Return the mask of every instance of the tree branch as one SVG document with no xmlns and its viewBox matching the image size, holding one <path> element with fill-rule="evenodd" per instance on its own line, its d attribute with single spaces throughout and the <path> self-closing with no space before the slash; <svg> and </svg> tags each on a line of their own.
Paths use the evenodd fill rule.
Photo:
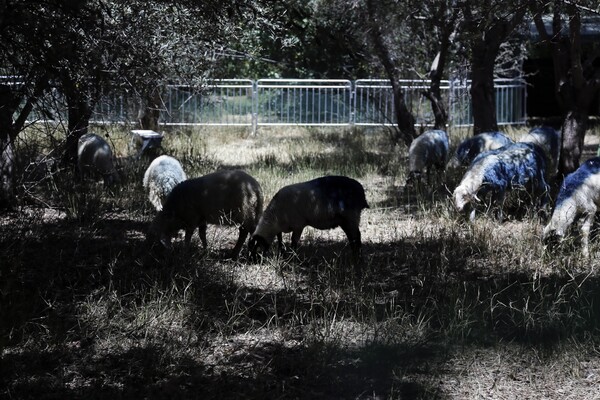
<svg viewBox="0 0 600 400">
<path fill-rule="evenodd" d="M 576 7 L 572 5 L 567 5 L 567 11 L 569 16 L 570 48 L 571 72 L 573 83 L 576 89 L 581 89 L 585 84 L 585 80 L 581 60 L 581 38 L 580 34 L 581 26 L 581 22 L 580 15 Z"/>
<path fill-rule="evenodd" d="M 534 23 L 542 41 L 550 42 L 551 38 L 547 31 L 542 17 L 544 8 L 543 4 L 540 9 L 536 7 L 535 1 L 531 1 L 529 7 L 530 11 L 532 14 Z"/>
</svg>

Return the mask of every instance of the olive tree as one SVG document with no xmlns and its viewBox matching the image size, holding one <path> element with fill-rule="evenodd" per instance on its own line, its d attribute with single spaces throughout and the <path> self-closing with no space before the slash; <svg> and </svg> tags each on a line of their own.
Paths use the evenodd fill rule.
<svg viewBox="0 0 600 400">
<path fill-rule="evenodd" d="M 90 118 L 97 103 L 104 94 L 116 88 L 134 93 L 145 100 L 140 119 L 143 125 L 154 126 L 160 103 L 160 91 L 162 86 L 176 79 L 198 81 L 203 77 L 222 51 L 244 28 L 243 21 L 249 24 L 259 20 L 262 9 L 258 1 L 211 0 L 207 1 L 182 0 L 174 2 L 133 0 L 128 2 L 97 0 L 88 0 L 76 2 L 52 2 L 37 0 L 27 2 L 12 0 L 0 4 L 0 66 L 4 74 L 19 77 L 19 86 L 0 83 L 0 106 L 0 118 L 11 122 L 0 128 L 0 138 L 15 138 L 23 128 L 22 124 L 40 94 L 52 88 L 63 96 L 67 113 L 67 132 L 64 149 L 64 161 L 74 162 L 76 155 L 77 141 L 81 135 L 87 132 Z M 149 108 L 154 116 L 146 115 Z"/>
<path fill-rule="evenodd" d="M 522 0 L 517 0 L 505 2 L 493 2 L 477 0 L 465 0 L 458 3 L 463 16 L 461 30 L 469 54 L 471 86 L 470 90 L 475 134 L 488 131 L 498 131 L 498 125 L 496 115 L 495 86 L 494 88 L 495 69 L 502 45 L 522 22 L 527 11 L 527 3 Z"/>
<path fill-rule="evenodd" d="M 447 66 L 452 48 L 452 39 L 456 33 L 456 27 L 460 17 L 459 10 L 451 1 L 403 1 L 389 0 L 378 2 L 366 0 L 366 27 L 373 46 L 373 51 L 380 61 L 391 83 L 398 126 L 397 136 L 409 145 L 417 133 L 415 127 L 415 117 L 404 100 L 404 91 L 400 83 L 401 78 L 431 78 L 430 87 L 421 93 L 431 102 L 435 120 L 434 124 L 436 128 L 445 129 L 448 119 L 447 105 L 441 93 L 441 81 L 446 72 Z"/>
<path fill-rule="evenodd" d="M 592 103 L 600 92 L 600 71 L 598 64 L 600 57 L 600 49 L 597 44 L 592 44 L 585 52 L 581 36 L 582 18 L 586 15 L 597 15 L 598 11 L 591 7 L 597 7 L 597 2 L 575 2 L 559 0 L 551 1 L 534 1 L 530 2 L 530 7 L 535 25 L 541 40 L 540 45 L 545 46 L 550 49 L 553 61 L 555 82 L 554 90 L 564 118 L 561 129 L 562 137 L 562 144 L 559 169 L 562 174 L 566 174 L 575 170 L 579 165 L 588 124 L 589 113 Z"/>
</svg>

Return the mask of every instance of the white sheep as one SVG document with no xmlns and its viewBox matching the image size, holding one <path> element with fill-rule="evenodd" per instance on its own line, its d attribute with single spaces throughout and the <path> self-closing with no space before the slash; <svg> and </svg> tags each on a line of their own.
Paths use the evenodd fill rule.
<svg viewBox="0 0 600 400">
<path fill-rule="evenodd" d="M 451 167 L 469 166 L 474 159 L 480 154 L 488 151 L 497 149 L 513 143 L 513 140 L 501 132 L 498 131 L 494 132 L 484 132 L 470 137 L 463 140 L 457 148 L 455 154 L 450 163 Z"/>
<path fill-rule="evenodd" d="M 519 138 L 518 142 L 536 144 L 541 147 L 544 152 L 546 158 L 547 172 L 547 177 L 554 177 L 557 173 L 561 147 L 561 132 L 549 126 L 534 127 L 527 133 L 523 135 Z"/>
<path fill-rule="evenodd" d="M 108 143 L 101 137 L 95 134 L 89 133 L 81 136 L 78 142 L 78 165 L 79 171 L 82 177 L 99 175 L 103 176 L 104 184 L 108 186 L 119 181 L 118 175 L 114 165 L 112 149 Z"/>
<path fill-rule="evenodd" d="M 480 154 L 472 163 L 453 193 L 455 207 L 460 212 L 464 212 L 467 206 L 474 202 L 480 202 L 490 192 L 492 196 L 490 204 L 502 205 L 507 190 L 519 187 L 531 189 L 533 196 L 541 199 L 540 204 L 544 205 L 547 201 L 549 188 L 545 180 L 545 164 L 543 152 L 538 146 L 528 143 L 516 143 L 505 147 Z M 475 208 L 469 216 L 472 221 L 475 217 Z"/>
<path fill-rule="evenodd" d="M 433 168 L 444 171 L 448 159 L 449 145 L 449 141 L 447 133 L 442 130 L 432 130 L 425 132 L 413 140 L 409 148 L 409 171 L 407 179 L 407 185 L 421 181 L 421 176 L 426 170 L 427 178 L 427 182 L 430 183 L 430 176 Z"/>
<path fill-rule="evenodd" d="M 153 160 L 145 172 L 143 179 L 143 186 L 147 191 L 150 202 L 155 207 L 157 211 L 161 211 L 167 196 L 177 184 L 187 179 L 187 177 L 181 165 L 178 160 L 170 156 L 162 155 Z"/>
<path fill-rule="evenodd" d="M 341 227 L 348 239 L 355 258 L 359 257 L 361 242 L 361 234 L 359 228 L 361 211 L 368 207 L 363 186 L 359 182 L 351 178 L 343 176 L 326 176 L 309 181 L 285 186 L 278 191 L 267 206 L 249 242 L 250 253 L 253 258 L 260 252 L 265 253 L 273 242 L 274 238 L 278 237 L 279 247 L 283 247 L 282 233 L 292 232 L 291 241 L 292 248 L 296 248 L 303 230 L 307 225 L 322 230 L 326 230 Z"/>
<path fill-rule="evenodd" d="M 583 253 L 585 257 L 589 256 L 589 238 L 590 232 L 595 216 L 597 210 L 600 205 L 600 157 L 596 157 L 586 161 L 574 172 L 566 176 L 561 187 L 550 222 L 544 227 L 543 234 L 543 239 L 546 244 L 555 239 L 563 240 L 565 237 L 570 227 L 578 217 L 583 217 L 583 222 L 581 228 Z"/>
<path fill-rule="evenodd" d="M 151 242 L 159 241 L 166 247 L 170 247 L 171 238 L 181 229 L 185 229 L 185 243 L 188 247 L 194 231 L 198 227 L 200 239 L 204 248 L 207 248 L 206 234 L 207 224 L 228 225 L 239 225 L 239 236 L 236 244 L 232 252 L 232 258 L 237 258 L 247 236 L 253 232 L 262 213 L 263 205 L 262 189 L 259 184 L 252 176 L 241 170 L 222 170 L 197 178 L 185 180 L 174 187 L 167 197 L 162 210 L 156 216 L 150 227 L 147 238 Z"/>
</svg>

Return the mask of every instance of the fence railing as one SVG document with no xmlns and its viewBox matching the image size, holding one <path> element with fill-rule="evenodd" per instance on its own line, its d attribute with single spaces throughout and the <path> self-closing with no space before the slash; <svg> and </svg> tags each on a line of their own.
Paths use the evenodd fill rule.
<svg viewBox="0 0 600 400">
<path fill-rule="evenodd" d="M 382 79 L 364 79 L 355 81 L 354 103 L 355 113 L 355 124 L 364 126 L 393 125 L 397 124 L 395 101 L 390 81 Z M 404 101 L 412 115 L 416 118 L 416 125 L 432 125 L 434 121 L 434 116 L 430 101 L 421 94 L 430 87 L 431 80 L 399 80 L 404 97 Z M 445 104 L 450 104 L 450 81 L 442 80 L 440 87 Z M 456 102 L 460 99 L 456 97 Z"/>
<path fill-rule="evenodd" d="M 394 97 L 389 80 L 377 79 L 346 80 L 298 79 L 260 79 L 255 81 L 246 79 L 225 79 L 221 80 L 210 80 L 200 87 L 181 85 L 169 85 L 162 96 L 163 102 L 160 112 L 160 123 L 164 125 L 203 125 L 248 126 L 255 130 L 261 126 L 288 125 L 321 126 L 390 126 L 396 124 Z M 497 118 L 498 125 L 524 124 L 526 120 L 526 83 L 521 80 L 496 79 L 495 83 Z M 113 93 L 101 99 L 92 117 L 92 122 L 109 123 L 136 123 L 140 100 L 124 93 Z M 469 81 L 445 80 L 441 82 L 441 94 L 448 105 L 450 126 L 467 126 L 473 123 Z M 430 102 L 421 93 L 430 86 L 430 80 L 401 80 L 406 105 L 415 117 L 417 126 L 431 126 L 435 120 Z M 58 116 L 64 114 L 66 107 L 53 113 Z"/>
<path fill-rule="evenodd" d="M 262 79 L 257 81 L 256 86 L 257 125 L 288 125 L 333 126 L 348 125 L 352 123 L 352 82 L 347 80 L 330 80 L 308 79 L 293 80 L 271 79 Z"/>
<path fill-rule="evenodd" d="M 208 81 L 205 86 L 195 87 L 184 85 L 169 85 L 164 96 L 163 108 L 161 112 L 160 121 L 166 125 L 227 125 L 252 126 L 255 106 L 255 82 L 247 79 L 229 79 L 225 80 Z"/>
</svg>

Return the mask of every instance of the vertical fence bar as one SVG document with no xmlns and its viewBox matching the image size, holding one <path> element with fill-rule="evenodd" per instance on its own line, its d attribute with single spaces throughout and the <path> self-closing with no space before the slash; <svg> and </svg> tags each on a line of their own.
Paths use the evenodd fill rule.
<svg viewBox="0 0 600 400">
<path fill-rule="evenodd" d="M 252 118 L 252 135 L 256 137 L 257 131 L 258 106 L 258 95 L 257 91 L 256 82 L 253 82 L 252 85 L 251 100 L 251 104 L 252 110 L 251 108 Z"/>
</svg>

